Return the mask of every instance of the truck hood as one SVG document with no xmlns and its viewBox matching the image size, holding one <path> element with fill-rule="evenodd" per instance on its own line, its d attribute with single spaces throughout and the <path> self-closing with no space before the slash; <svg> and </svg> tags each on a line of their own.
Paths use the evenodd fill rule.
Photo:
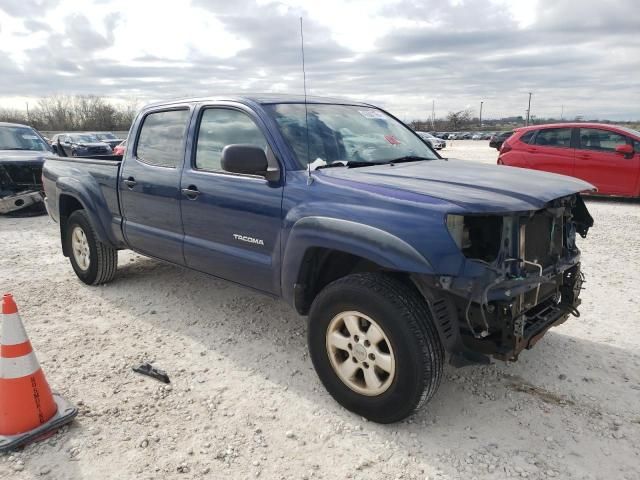
<svg viewBox="0 0 640 480">
<path fill-rule="evenodd" d="M 27 164 L 34 164 L 42 166 L 47 155 L 51 155 L 51 152 L 45 151 L 23 150 L 0 150 L 0 164 L 18 164 L 22 165 Z"/>
<path fill-rule="evenodd" d="M 437 160 L 353 168 L 334 167 L 318 171 L 324 179 L 358 183 L 358 188 L 384 194 L 385 189 L 409 192 L 443 200 L 458 206 L 467 213 L 494 213 L 536 210 L 544 208 L 546 204 L 552 200 L 579 192 L 596 189 L 591 184 L 575 178 L 556 174 L 512 167 L 492 165 L 454 159 L 449 161 Z"/>
</svg>

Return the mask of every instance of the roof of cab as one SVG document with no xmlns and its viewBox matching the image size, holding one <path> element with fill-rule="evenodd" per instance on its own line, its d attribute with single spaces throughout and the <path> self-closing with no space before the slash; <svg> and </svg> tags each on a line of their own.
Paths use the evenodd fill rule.
<svg viewBox="0 0 640 480">
<path fill-rule="evenodd" d="M 353 105 L 367 107 L 371 107 L 374 105 L 342 98 L 338 98 L 314 96 L 309 96 L 299 95 L 281 94 L 265 93 L 261 94 L 224 95 L 203 97 L 175 99 L 164 101 L 155 102 L 144 106 L 148 108 L 162 106 L 180 103 L 199 103 L 211 101 L 234 101 L 242 103 L 255 103 L 264 105 L 268 104 L 283 103 L 300 103 L 327 104 L 334 104 Z"/>
</svg>

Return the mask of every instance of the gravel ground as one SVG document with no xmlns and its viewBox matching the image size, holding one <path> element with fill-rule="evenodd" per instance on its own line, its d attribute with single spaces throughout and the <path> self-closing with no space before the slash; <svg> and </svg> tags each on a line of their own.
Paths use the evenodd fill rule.
<svg viewBox="0 0 640 480">
<path fill-rule="evenodd" d="M 222 281 L 130 253 L 121 251 L 118 277 L 108 286 L 90 287 L 81 284 L 60 252 L 57 226 L 46 216 L 20 219 L 0 218 L 0 291 L 12 291 L 51 386 L 81 408 L 77 420 L 53 437 L 16 453 L 0 455 L 0 479 L 153 478 L 461 479 L 550 478 L 573 479 L 640 479 L 640 309 L 639 202 L 588 200 L 596 224 L 586 240 L 580 241 L 587 280 L 580 316 L 551 331 L 532 351 L 524 352 L 517 363 L 455 369 L 448 367 L 441 388 L 431 403 L 402 423 L 386 426 L 372 424 L 339 407 L 325 391 L 314 373 L 306 348 L 305 321 L 283 303 Z M 442 153 L 447 156 L 495 163 L 496 153 L 485 142 L 456 141 Z M 153 361 L 171 375 L 171 386 L 132 373 L 131 367 L 144 360 Z"/>
</svg>

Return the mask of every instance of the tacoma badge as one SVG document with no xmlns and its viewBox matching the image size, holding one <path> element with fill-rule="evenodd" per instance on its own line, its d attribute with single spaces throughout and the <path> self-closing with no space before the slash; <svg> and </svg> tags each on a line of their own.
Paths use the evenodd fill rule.
<svg viewBox="0 0 640 480">
<path fill-rule="evenodd" d="M 260 245 L 264 246 L 264 242 L 262 239 L 258 239 L 251 237 L 245 236 L 243 235 L 233 234 L 233 237 L 237 240 L 258 245 Z"/>
</svg>

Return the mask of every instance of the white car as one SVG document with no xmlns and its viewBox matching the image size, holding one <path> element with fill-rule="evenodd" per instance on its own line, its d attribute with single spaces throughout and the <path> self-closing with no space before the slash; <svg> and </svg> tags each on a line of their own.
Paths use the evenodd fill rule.
<svg viewBox="0 0 640 480">
<path fill-rule="evenodd" d="M 434 136 L 428 132 L 416 131 L 417 134 L 424 140 L 429 143 L 432 148 L 438 150 L 442 149 L 446 147 L 446 142 L 443 140 Z"/>
</svg>

